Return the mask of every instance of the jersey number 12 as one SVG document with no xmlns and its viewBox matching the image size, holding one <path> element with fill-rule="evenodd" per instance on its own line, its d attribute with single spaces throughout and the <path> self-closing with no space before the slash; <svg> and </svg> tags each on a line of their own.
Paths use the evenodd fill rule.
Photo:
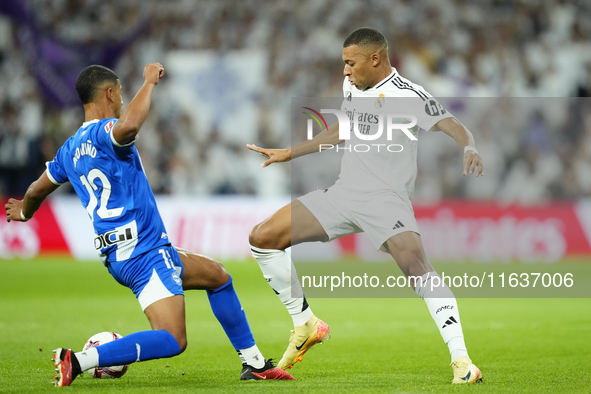
<svg viewBox="0 0 591 394">
<path fill-rule="evenodd" d="M 89 201 L 86 209 L 92 221 L 94 221 L 94 216 L 93 214 L 98 204 L 98 200 L 94 192 L 99 189 L 94 182 L 97 178 L 101 181 L 102 187 L 102 191 L 100 197 L 100 204 L 96 212 L 101 219 L 106 219 L 118 217 L 122 214 L 124 207 L 109 209 L 106 208 L 111 194 L 111 183 L 103 172 L 95 168 L 90 170 L 87 176 L 81 175 L 80 180 L 87 190 L 89 195 Z"/>
</svg>

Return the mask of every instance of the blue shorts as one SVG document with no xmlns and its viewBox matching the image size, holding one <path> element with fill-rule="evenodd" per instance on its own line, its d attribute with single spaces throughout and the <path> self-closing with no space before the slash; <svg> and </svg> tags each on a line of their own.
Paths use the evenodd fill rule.
<svg viewBox="0 0 591 394">
<path fill-rule="evenodd" d="M 136 296 L 143 310 L 156 301 L 175 295 L 184 295 L 181 278 L 183 273 L 184 268 L 177 250 L 173 247 L 169 245 L 152 250 L 137 257 L 123 261 L 110 263 L 108 269 L 110 274 L 121 284 L 131 289 Z"/>
</svg>

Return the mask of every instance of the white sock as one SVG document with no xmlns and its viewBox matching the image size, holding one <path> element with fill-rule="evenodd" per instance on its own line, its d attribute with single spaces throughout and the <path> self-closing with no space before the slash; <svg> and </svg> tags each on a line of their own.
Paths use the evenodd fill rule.
<svg viewBox="0 0 591 394">
<path fill-rule="evenodd" d="M 99 364 L 99 356 L 96 347 L 92 347 L 84 351 L 75 353 L 75 355 L 80 365 L 82 371 L 85 371 L 89 369 L 97 367 Z"/>
<path fill-rule="evenodd" d="M 293 264 L 289 255 L 283 250 L 267 249 L 263 249 L 251 246 L 252 255 L 257 261 L 266 280 L 286 307 L 292 318 L 295 326 L 304 325 L 313 314 L 305 298 Z"/>
<path fill-rule="evenodd" d="M 265 360 L 262 354 L 259 350 L 256 344 L 255 345 L 246 349 L 241 349 L 237 351 L 240 358 L 243 364 L 247 364 L 257 369 L 262 368 L 265 364 Z"/>
<path fill-rule="evenodd" d="M 431 272 L 424 274 L 421 278 L 421 285 L 417 285 L 415 291 L 419 297 L 425 301 L 433 319 L 439 328 L 441 336 L 449 348 L 452 361 L 458 357 L 463 356 L 468 356 L 464 340 L 457 303 L 452 291 L 448 286 L 442 283 L 439 276 L 436 272 Z M 432 289 L 432 281 L 434 277 L 439 278 L 439 282 L 435 279 Z"/>
</svg>

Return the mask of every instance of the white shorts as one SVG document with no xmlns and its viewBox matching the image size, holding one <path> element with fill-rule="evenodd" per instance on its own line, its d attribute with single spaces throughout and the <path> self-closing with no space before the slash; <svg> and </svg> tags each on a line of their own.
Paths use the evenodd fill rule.
<svg viewBox="0 0 591 394">
<path fill-rule="evenodd" d="M 391 237 L 406 231 L 412 231 L 420 234 L 412 209 L 395 193 L 390 191 L 385 191 L 368 194 L 366 202 L 347 199 L 341 188 L 335 185 L 328 189 L 319 189 L 298 198 L 311 212 L 317 219 L 325 231 L 329 238 L 327 242 L 355 233 L 366 232 L 375 248 L 387 252 L 383 244 Z"/>
</svg>

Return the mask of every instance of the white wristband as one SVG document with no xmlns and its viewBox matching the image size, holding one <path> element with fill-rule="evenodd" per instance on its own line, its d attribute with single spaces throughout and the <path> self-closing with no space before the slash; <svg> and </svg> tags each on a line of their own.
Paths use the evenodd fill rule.
<svg viewBox="0 0 591 394">
<path fill-rule="evenodd" d="M 21 209 L 20 215 L 23 220 L 26 221 L 30 220 L 31 218 L 24 217 L 26 216 L 24 215 L 22 210 Z"/>
<path fill-rule="evenodd" d="M 472 151 L 477 154 L 478 154 L 478 152 L 475 147 L 470 146 L 466 146 L 464 149 L 464 154 L 468 151 Z"/>
</svg>

